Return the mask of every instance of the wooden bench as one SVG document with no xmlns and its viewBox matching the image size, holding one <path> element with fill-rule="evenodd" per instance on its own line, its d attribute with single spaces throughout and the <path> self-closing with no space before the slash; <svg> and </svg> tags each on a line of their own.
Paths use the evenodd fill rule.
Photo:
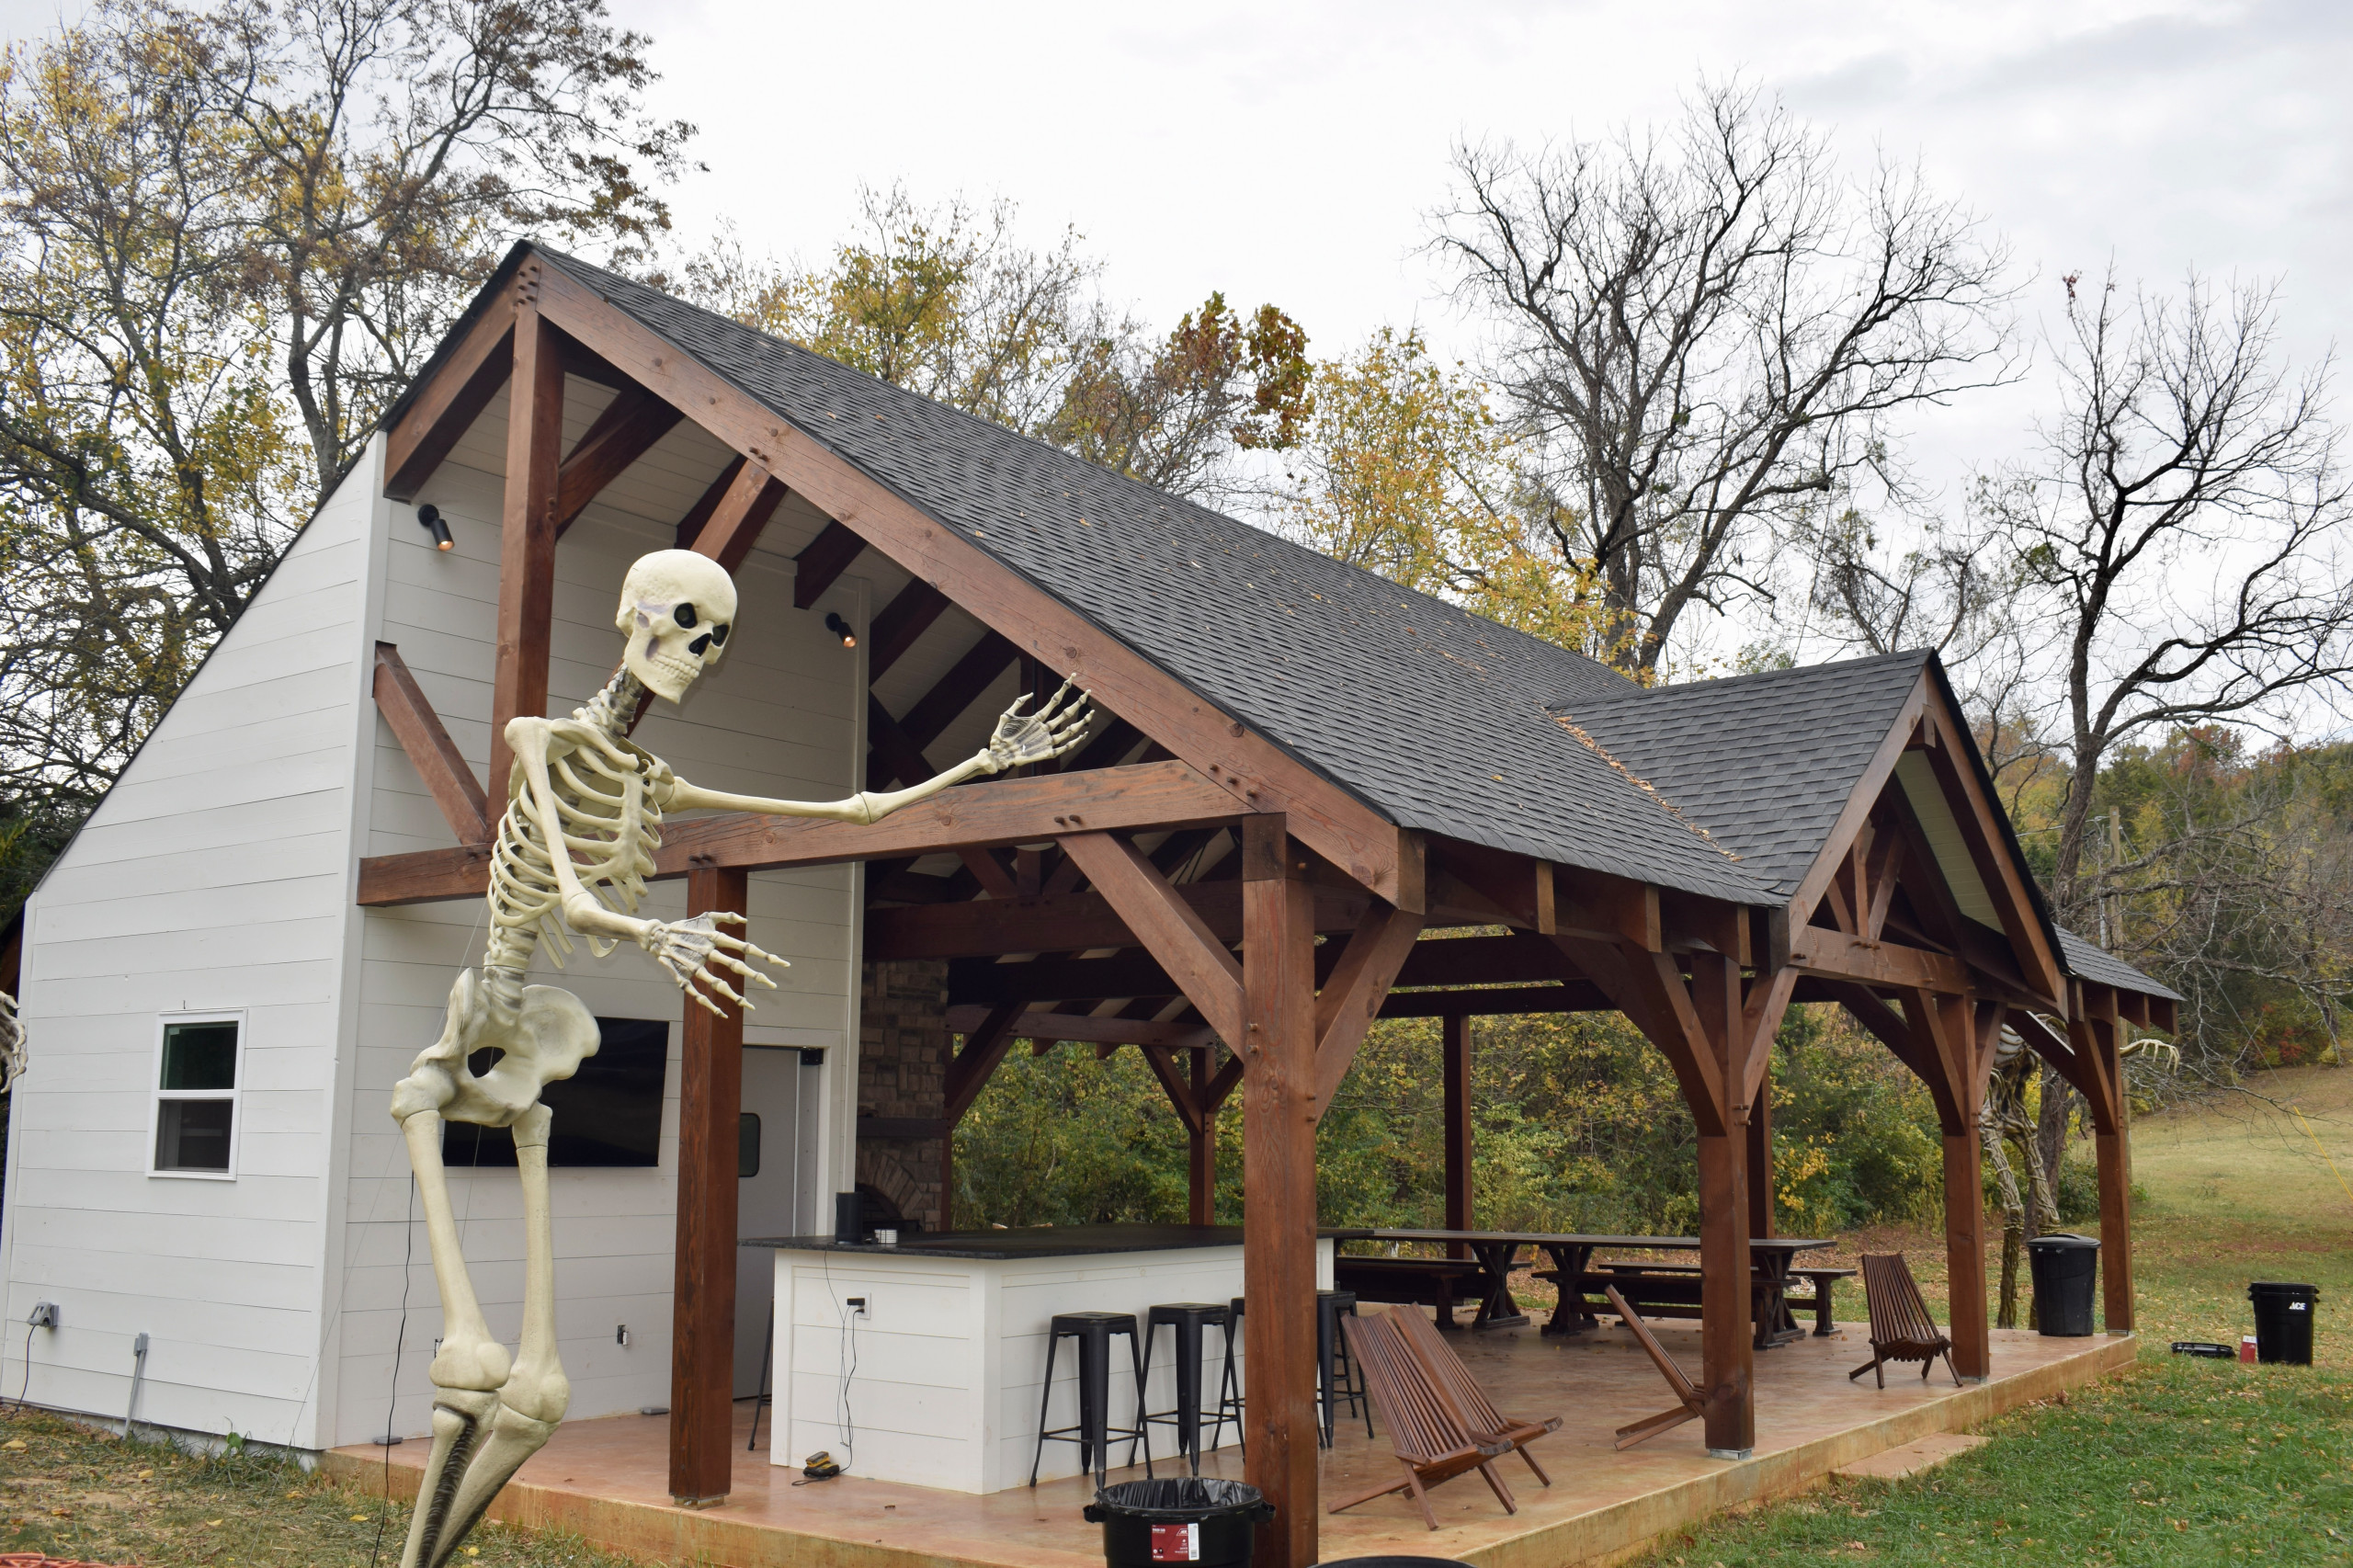
<svg viewBox="0 0 2353 1568">
<path fill-rule="evenodd" d="M 1813 1332 L 1815 1336 L 1833 1336 L 1838 1333 L 1833 1314 L 1833 1290 L 1837 1281 L 1854 1277 L 1857 1270 L 1833 1267 L 1792 1267 L 1790 1278 L 1807 1281 L 1813 1290 L 1813 1296 L 1786 1295 L 1785 1303 L 1792 1311 L 1811 1305 L 1814 1311 L 1815 1325 Z"/>
<path fill-rule="evenodd" d="M 1438 1327 L 1453 1328 L 1457 1300 L 1478 1300 L 1485 1294 L 1486 1271 L 1478 1263 L 1465 1259 L 1407 1257 L 1369 1257 L 1342 1255 L 1335 1258 L 1335 1288 L 1354 1292 L 1360 1301 L 1431 1306 Z"/>
</svg>

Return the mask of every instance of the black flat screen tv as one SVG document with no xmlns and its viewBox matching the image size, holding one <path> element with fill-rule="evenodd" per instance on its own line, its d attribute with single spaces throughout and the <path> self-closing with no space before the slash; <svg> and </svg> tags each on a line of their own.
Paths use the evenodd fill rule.
<svg viewBox="0 0 2353 1568">
<path fill-rule="evenodd" d="M 551 1167 L 653 1167 L 657 1165 L 671 1023 L 667 1021 L 598 1017 L 600 1043 L 596 1054 L 584 1060 L 574 1077 L 545 1085 L 541 1100 L 552 1112 L 549 1162 Z M 517 1161 L 509 1130 L 450 1121 L 444 1126 L 443 1158 L 450 1167 L 514 1167 Z M 468 1064 L 475 1074 L 486 1073 L 497 1059 L 494 1051 L 477 1051 Z"/>
</svg>

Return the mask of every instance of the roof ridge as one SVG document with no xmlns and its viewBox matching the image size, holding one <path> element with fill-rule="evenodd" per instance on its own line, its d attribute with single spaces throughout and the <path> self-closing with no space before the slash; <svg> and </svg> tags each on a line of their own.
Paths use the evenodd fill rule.
<svg viewBox="0 0 2353 1568">
<path fill-rule="evenodd" d="M 1832 672 L 1850 672 L 1869 666 L 1902 665 L 1923 665 L 1935 655 L 1934 650 L 1923 648 L 1713 677 L 1671 685 L 1638 687 L 1631 690 L 1583 699 L 1567 697 L 1548 704 L 1548 710 L 1565 710 L 1573 702 L 1581 708 L 1634 702 L 1672 695 L 1712 692 L 1737 686 L 1743 687 L 1816 676 Z"/>
</svg>

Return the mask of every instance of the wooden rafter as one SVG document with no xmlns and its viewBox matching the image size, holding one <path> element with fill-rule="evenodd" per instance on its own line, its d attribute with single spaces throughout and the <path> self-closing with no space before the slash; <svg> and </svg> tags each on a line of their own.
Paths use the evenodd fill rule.
<svg viewBox="0 0 2353 1568">
<path fill-rule="evenodd" d="M 1018 656 L 1017 649 L 995 631 L 984 631 L 980 640 L 922 697 L 910 704 L 900 724 L 917 746 L 926 746 L 936 740 L 998 679 Z"/>
<path fill-rule="evenodd" d="M 879 680 L 913 646 L 916 639 L 950 606 L 949 598 L 928 584 L 918 580 L 908 585 L 871 619 L 868 635 L 869 681 Z"/>
<path fill-rule="evenodd" d="M 913 574 L 1062 674 L 1074 674 L 1108 707 L 1231 793 L 1240 811 L 1285 812 L 1296 834 L 1347 875 L 1402 908 L 1420 909 L 1422 889 L 1399 882 L 1398 828 L 1375 810 L 1227 715 L 964 538 L 788 422 L 557 267 L 547 267 L 540 301 L 551 319 L 639 382 L 692 414 L 699 425 L 754 460 Z"/>
<path fill-rule="evenodd" d="M 796 558 L 797 571 L 794 590 L 795 608 L 810 609 L 864 549 L 864 540 L 854 531 L 836 521 L 829 521 Z"/>
<path fill-rule="evenodd" d="M 718 562 L 731 575 L 740 568 L 784 497 L 784 487 L 757 465 L 747 462 L 737 468 L 724 493 L 686 547 Z"/>
<path fill-rule="evenodd" d="M 392 643 L 380 642 L 375 644 L 374 700 L 461 845 L 482 845 L 491 838 L 492 825 L 486 795 Z"/>
<path fill-rule="evenodd" d="M 640 388 L 629 387 L 617 393 L 562 463 L 559 472 L 555 528 L 559 538 L 603 490 L 654 447 L 683 417 L 676 407 Z"/>
<path fill-rule="evenodd" d="M 411 501 L 507 381 L 513 364 L 514 301 L 512 294 L 492 299 L 448 354 L 419 384 L 415 400 L 386 434 L 385 494 L 393 500 Z"/>
<path fill-rule="evenodd" d="M 1316 998 L 1316 1106 L 1327 1106 L 1353 1062 L 1371 1023 L 1379 1017 L 1397 972 L 1416 944 L 1423 918 L 1376 900 L 1348 938 L 1338 961 L 1323 983 Z"/>
</svg>

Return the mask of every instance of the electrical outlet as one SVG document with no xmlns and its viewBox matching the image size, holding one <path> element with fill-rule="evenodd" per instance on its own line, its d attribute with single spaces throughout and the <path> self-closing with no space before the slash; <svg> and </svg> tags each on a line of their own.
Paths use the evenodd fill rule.
<svg viewBox="0 0 2353 1568">
<path fill-rule="evenodd" d="M 59 1309 L 56 1303 L 45 1301 L 35 1303 L 26 1321 L 30 1327 L 56 1329 L 59 1324 Z"/>
<path fill-rule="evenodd" d="M 626 1324 L 619 1324 L 616 1330 L 615 1343 L 623 1347 L 630 1346 L 631 1340 L 630 1330 Z"/>
<path fill-rule="evenodd" d="M 868 1299 L 863 1296 L 854 1296 L 847 1299 L 847 1303 L 853 1315 L 866 1315 L 868 1312 Z"/>
</svg>

